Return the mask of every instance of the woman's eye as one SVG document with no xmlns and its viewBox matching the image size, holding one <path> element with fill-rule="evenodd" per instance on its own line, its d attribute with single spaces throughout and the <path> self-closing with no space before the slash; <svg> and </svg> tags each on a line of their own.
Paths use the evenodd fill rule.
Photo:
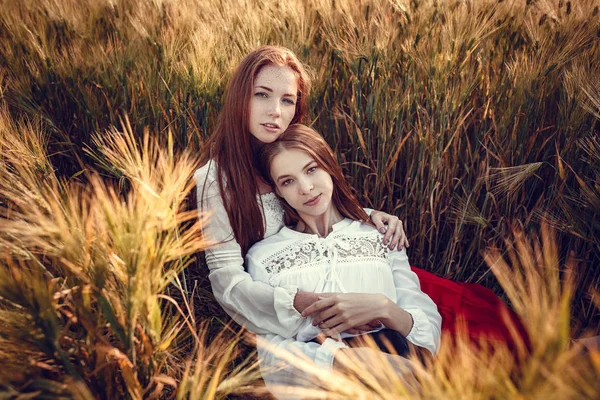
<svg viewBox="0 0 600 400">
<path fill-rule="evenodd" d="M 280 184 L 283 186 L 286 186 L 290 184 L 293 181 L 290 179 L 288 179 L 284 181 Z"/>
<path fill-rule="evenodd" d="M 258 92 L 254 94 L 256 95 L 255 96 L 266 98 L 268 97 L 268 94 L 264 92 Z"/>
<path fill-rule="evenodd" d="M 296 104 L 295 101 L 289 98 L 285 98 L 284 97 L 283 102 L 285 102 L 291 105 L 295 105 Z"/>
<path fill-rule="evenodd" d="M 315 167 L 310 167 L 307 171 L 308 173 L 312 173 L 316 171 L 317 169 L 316 165 Z"/>
</svg>

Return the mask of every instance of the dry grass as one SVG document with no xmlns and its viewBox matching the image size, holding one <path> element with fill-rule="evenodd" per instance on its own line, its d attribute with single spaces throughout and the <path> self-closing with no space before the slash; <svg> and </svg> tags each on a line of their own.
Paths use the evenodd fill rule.
<svg viewBox="0 0 600 400">
<path fill-rule="evenodd" d="M 233 335 L 218 337 L 207 349 L 206 327 L 198 327 L 192 307 L 181 308 L 168 293 L 169 289 L 183 291 L 177 276 L 191 261 L 191 256 L 209 245 L 200 234 L 197 212 L 185 210 L 185 196 L 193 188 L 192 176 L 198 161 L 187 152 L 178 153 L 171 147 L 163 148 L 147 133 L 141 146 L 137 145 L 127 121 L 123 123 L 123 132 L 114 129 L 94 139 L 103 157 L 123 174 L 130 186 L 126 195 L 121 195 L 95 173 L 89 171 L 86 186 L 58 178 L 45 153 L 45 137 L 39 123 L 15 123 L 4 110 L 0 116 L 1 123 L 2 171 L 0 185 L 3 196 L 0 241 L 3 257 L 0 267 L 1 364 L 14 367 L 0 370 L 0 381 L 26 393 L 83 398 L 162 398 L 175 392 L 183 378 L 186 389 L 192 393 L 210 382 L 214 393 L 206 398 L 222 398 L 229 393 L 240 392 L 239 386 L 256 379 L 253 365 L 234 370 L 235 376 L 226 368 L 234 359 L 237 340 Z"/>
<path fill-rule="evenodd" d="M 28 368 L 3 371 L 14 382 L 26 375 L 48 379 L 17 390 L 80 391 L 120 390 L 131 397 L 160 388 L 168 394 L 172 385 L 151 377 L 167 375 L 199 384 L 201 366 L 184 362 L 201 338 L 189 329 L 190 321 L 213 320 L 217 306 L 204 291 L 194 291 L 193 278 L 201 274 L 189 255 L 205 246 L 193 228 L 195 215 L 182 207 L 195 157 L 214 125 L 230 70 L 248 51 L 265 42 L 291 47 L 310 67 L 315 81 L 310 103 L 314 127 L 332 143 L 363 204 L 396 213 L 407 223 L 413 264 L 458 280 L 484 283 L 506 297 L 519 312 L 519 298 L 488 269 L 482 249 L 503 247 L 517 224 L 525 233 L 537 231 L 543 221 L 556 230 L 558 268 L 562 271 L 572 253 L 577 261 L 569 270 L 573 281 L 554 332 L 573 337 L 590 330 L 598 335 L 600 317 L 594 301 L 600 282 L 600 177 L 598 153 L 600 14 L 598 0 L 457 0 L 335 0 L 263 1 L 127 0 L 0 0 L 0 101 L 6 104 L 0 117 L 0 139 L 3 273 L 8 282 L 22 282 L 23 288 L 3 285 L 13 299 L 3 309 L 2 355 Z M 490 382 L 502 382 L 502 393 L 541 396 L 544 391 L 575 387 L 577 379 L 544 370 L 550 384 L 516 379 L 520 371 L 507 365 L 498 376 L 480 375 L 480 380 L 459 382 L 452 369 L 431 375 L 446 385 L 432 391 L 431 397 L 471 395 Z M 548 338 L 552 363 L 564 367 L 571 354 Z M 473 359 L 467 350 L 460 362 L 473 368 L 501 361 Z M 82 349 L 89 344 L 103 349 L 104 361 Z M 181 271 L 181 290 L 172 282 Z M 14 332 L 33 332 L 15 341 Z M 25 353 L 35 362 L 13 357 Z M 590 386 L 579 382 L 584 397 Z M 186 310 L 183 298 L 195 305 Z"/>
</svg>

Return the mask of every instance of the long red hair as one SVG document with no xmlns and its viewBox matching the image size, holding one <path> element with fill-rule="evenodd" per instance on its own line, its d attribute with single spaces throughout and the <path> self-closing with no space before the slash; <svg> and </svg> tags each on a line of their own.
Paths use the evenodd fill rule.
<svg viewBox="0 0 600 400">
<path fill-rule="evenodd" d="M 302 64 L 293 52 L 286 48 L 275 46 L 262 46 L 247 55 L 240 63 L 231 78 L 225 94 L 225 101 L 212 134 L 205 144 L 201 158 L 201 166 L 212 160 L 215 161 L 219 189 L 236 241 L 240 244 L 243 257 L 252 244 L 264 238 L 265 228 L 260 206 L 256 199 L 259 192 L 256 177 L 256 169 L 253 164 L 255 150 L 252 146 L 249 129 L 249 104 L 254 88 L 255 79 L 263 67 L 270 65 L 289 67 L 296 74 L 298 89 L 295 114 L 291 124 L 303 121 L 308 111 L 308 99 L 310 88 L 310 80 Z"/>
<path fill-rule="evenodd" d="M 333 185 L 332 201 L 334 205 L 343 216 L 354 220 L 369 221 L 369 217 L 359 203 L 352 191 L 351 187 L 345 179 L 341 168 L 331 148 L 319 133 L 307 126 L 300 124 L 289 125 L 287 130 L 276 141 L 263 146 L 257 161 L 259 170 L 265 180 L 274 187 L 275 185 L 271 176 L 271 165 L 273 160 L 281 151 L 294 149 L 302 151 L 310 155 L 322 169 L 326 171 L 332 177 Z M 285 224 L 289 226 L 297 224 L 300 218 L 296 210 L 290 206 L 286 201 L 282 199 L 285 210 Z"/>
</svg>

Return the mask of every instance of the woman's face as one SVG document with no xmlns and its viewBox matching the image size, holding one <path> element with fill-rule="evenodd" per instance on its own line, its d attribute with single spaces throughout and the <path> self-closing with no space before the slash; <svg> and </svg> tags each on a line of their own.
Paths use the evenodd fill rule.
<svg viewBox="0 0 600 400">
<path fill-rule="evenodd" d="M 332 207 L 333 182 L 330 174 L 320 167 L 313 157 L 303 151 L 294 149 L 282 151 L 273 158 L 270 170 L 277 194 L 284 198 L 290 206 L 296 209 L 301 218 L 308 216 L 316 217 L 321 215 Z"/>
<path fill-rule="evenodd" d="M 249 105 L 249 129 L 251 134 L 262 143 L 270 143 L 276 140 L 287 128 L 295 115 L 298 89 L 298 80 L 293 70 L 286 66 L 268 65 L 260 70 L 255 79 L 252 96 Z"/>
</svg>

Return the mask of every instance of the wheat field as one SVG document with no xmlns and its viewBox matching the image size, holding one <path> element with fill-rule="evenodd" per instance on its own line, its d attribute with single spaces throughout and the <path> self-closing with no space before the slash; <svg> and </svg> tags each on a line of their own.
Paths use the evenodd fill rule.
<svg viewBox="0 0 600 400">
<path fill-rule="evenodd" d="M 188 199 L 203 142 L 215 124 L 229 75 L 244 55 L 263 43 L 290 47 L 308 67 L 314 83 L 309 103 L 312 126 L 330 142 L 363 205 L 397 214 L 406 223 L 412 264 L 454 280 L 481 283 L 493 289 L 522 317 L 532 338 L 532 348 L 513 357 L 508 349 L 444 342 L 438 359 L 414 372 L 421 388 L 414 393 L 382 362 L 383 376 L 367 376 L 349 366 L 347 374 L 328 373 L 288 356 L 320 384 L 312 389 L 295 388 L 308 398 L 433 398 L 448 399 L 529 398 L 592 399 L 600 397 L 600 353 L 572 345 L 571 338 L 600 334 L 600 63 L 600 3 L 596 0 L 295 0 L 0 0 L 0 299 L 0 395 L 4 398 L 154 398 L 205 399 L 266 396 L 249 336 L 230 321 L 212 297 L 199 252 L 211 245 L 201 237 L 197 212 Z"/>
</svg>

